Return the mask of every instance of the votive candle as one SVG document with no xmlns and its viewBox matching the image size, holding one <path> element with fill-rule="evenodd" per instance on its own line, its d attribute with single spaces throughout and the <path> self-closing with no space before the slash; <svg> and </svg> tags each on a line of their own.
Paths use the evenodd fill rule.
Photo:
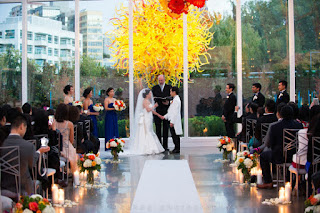
<svg viewBox="0 0 320 213">
<path fill-rule="evenodd" d="M 292 189 L 291 191 L 291 186 L 290 182 L 287 182 L 285 185 L 285 200 L 286 202 L 290 202 L 291 200 L 291 195 Z"/>
<path fill-rule="evenodd" d="M 57 204 L 59 203 L 59 199 L 58 186 L 55 184 L 54 183 L 51 189 L 52 193 L 52 200 L 53 204 Z"/>
<path fill-rule="evenodd" d="M 74 174 L 74 179 L 73 177 L 74 181 L 74 185 L 78 186 L 79 184 L 80 186 L 80 182 L 79 171 L 75 171 Z"/>
<path fill-rule="evenodd" d="M 281 203 L 285 201 L 285 188 L 283 187 L 281 187 L 279 191 L 279 199 Z"/>
<path fill-rule="evenodd" d="M 64 190 L 63 189 L 59 189 L 59 204 L 62 205 L 64 204 L 65 197 Z"/>
<path fill-rule="evenodd" d="M 263 170 L 259 169 L 257 171 L 257 184 L 260 184 L 258 185 L 262 184 L 262 171 Z"/>
</svg>

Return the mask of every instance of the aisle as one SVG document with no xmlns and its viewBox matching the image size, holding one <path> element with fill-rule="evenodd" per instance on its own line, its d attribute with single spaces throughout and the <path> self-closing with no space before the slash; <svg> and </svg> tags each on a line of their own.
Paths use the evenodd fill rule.
<svg viewBox="0 0 320 213">
<path fill-rule="evenodd" d="M 60 209 L 56 212 L 67 213 L 87 212 L 98 213 L 129 213 L 133 202 L 135 198 L 136 192 L 144 165 L 147 160 L 187 160 L 188 162 L 204 213 L 210 213 L 215 212 L 222 213 L 226 212 L 243 213 L 261 213 L 279 212 L 283 213 L 298 212 L 303 212 L 304 206 L 304 198 L 299 201 L 294 201 L 293 205 L 267 206 L 260 203 L 267 198 L 277 197 L 277 190 L 258 190 L 254 187 L 232 185 L 235 176 L 228 164 L 214 163 L 215 159 L 221 158 L 221 154 L 212 154 L 217 152 L 216 147 L 194 147 L 192 148 L 183 148 L 180 155 L 166 155 L 123 157 L 121 158 L 122 162 L 119 164 L 107 164 L 103 163 L 103 167 L 101 175 L 101 180 L 110 184 L 109 188 L 95 189 L 86 189 L 78 190 L 80 197 L 80 204 L 78 207 L 66 208 L 60 211 Z M 74 200 L 75 194 L 75 190 L 70 187 L 66 188 L 66 198 Z M 101 156 L 110 156 L 104 154 Z"/>
<path fill-rule="evenodd" d="M 164 161 L 156 160 L 149 160 L 145 162 L 144 166 L 131 209 L 131 213 L 160 213 L 164 212 L 171 213 L 203 213 L 198 193 L 195 186 L 187 160 L 168 160 Z"/>
</svg>

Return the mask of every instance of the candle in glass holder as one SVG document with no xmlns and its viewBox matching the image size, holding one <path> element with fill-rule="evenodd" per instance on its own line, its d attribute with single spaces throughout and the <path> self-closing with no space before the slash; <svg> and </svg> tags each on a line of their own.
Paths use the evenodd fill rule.
<svg viewBox="0 0 320 213">
<path fill-rule="evenodd" d="M 262 170 L 260 169 L 258 169 L 256 173 L 257 173 L 257 184 L 260 184 L 258 185 L 262 184 Z"/>
<path fill-rule="evenodd" d="M 282 204 L 285 200 L 285 188 L 283 187 L 281 187 L 279 191 L 279 199 Z"/>
<path fill-rule="evenodd" d="M 242 172 L 239 172 L 239 183 L 244 183 L 244 176 Z"/>
<path fill-rule="evenodd" d="M 63 189 L 59 189 L 59 204 L 62 205 L 64 204 L 65 197 L 64 190 Z"/>
<path fill-rule="evenodd" d="M 59 203 L 59 199 L 58 186 L 55 184 L 54 183 L 51 190 L 52 192 L 52 200 L 53 204 L 57 204 Z"/>
<path fill-rule="evenodd" d="M 74 185 L 78 186 L 79 185 L 80 185 L 79 171 L 75 171 L 74 174 Z"/>
<path fill-rule="evenodd" d="M 291 186 L 290 182 L 287 182 L 285 185 L 285 200 L 286 202 L 290 202 L 291 200 L 291 194 L 292 190 L 291 192 Z"/>
<path fill-rule="evenodd" d="M 94 178 L 97 178 L 99 173 L 96 169 L 94 172 L 93 170 Z"/>
<path fill-rule="evenodd" d="M 233 148 L 232 153 L 233 161 L 237 160 L 236 159 L 236 150 L 234 149 Z"/>
</svg>

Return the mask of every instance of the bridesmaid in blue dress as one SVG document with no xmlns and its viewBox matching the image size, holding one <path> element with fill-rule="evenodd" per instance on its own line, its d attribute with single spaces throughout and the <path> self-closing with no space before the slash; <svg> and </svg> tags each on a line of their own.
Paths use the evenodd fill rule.
<svg viewBox="0 0 320 213">
<path fill-rule="evenodd" d="M 118 128 L 118 121 L 116 111 L 115 113 L 114 103 L 116 99 L 114 97 L 113 99 L 114 93 L 115 93 L 113 88 L 108 88 L 106 92 L 108 96 L 109 97 L 105 98 L 104 105 L 105 111 L 106 109 L 105 122 L 105 142 L 113 138 L 117 138 L 119 137 Z M 107 148 L 104 149 L 107 150 Z"/>
<path fill-rule="evenodd" d="M 66 85 L 64 88 L 63 93 L 64 91 L 65 96 L 64 100 L 64 104 L 71 105 L 72 105 L 73 101 L 74 89 L 72 85 Z"/>
<path fill-rule="evenodd" d="M 83 102 L 83 109 L 88 111 L 87 114 L 88 115 L 89 115 L 93 123 L 93 135 L 97 137 L 98 137 L 98 132 L 97 121 L 96 116 L 99 115 L 99 112 L 96 112 L 93 108 L 93 100 L 92 102 L 91 98 L 93 94 L 92 93 L 92 88 L 90 87 L 86 89 L 85 90 L 83 94 L 84 99 L 85 98 Z"/>
</svg>

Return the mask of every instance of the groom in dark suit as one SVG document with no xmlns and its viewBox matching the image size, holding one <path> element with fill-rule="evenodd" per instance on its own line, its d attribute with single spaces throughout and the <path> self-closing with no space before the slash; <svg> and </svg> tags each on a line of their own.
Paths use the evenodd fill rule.
<svg viewBox="0 0 320 213">
<path fill-rule="evenodd" d="M 276 102 L 276 106 L 277 106 L 281 103 L 285 103 L 286 104 L 290 101 L 290 97 L 286 90 L 287 88 L 287 81 L 282 80 L 282 81 L 279 82 L 278 87 L 279 91 Z"/>
<path fill-rule="evenodd" d="M 252 98 L 252 103 L 256 103 L 258 106 L 259 107 L 263 107 L 265 103 L 265 96 L 261 93 L 261 89 L 262 87 L 260 83 L 256 83 L 252 84 L 252 91 L 254 94 Z"/>
<path fill-rule="evenodd" d="M 225 123 L 225 127 L 227 132 L 227 136 L 231 138 L 233 138 L 235 137 L 234 126 L 234 122 L 233 115 L 235 111 L 235 108 L 237 101 L 236 97 L 233 92 L 235 88 L 235 85 L 231 83 L 230 83 L 226 85 L 227 99 L 224 104 L 223 109 L 222 119 Z"/>
<path fill-rule="evenodd" d="M 171 85 L 169 85 L 165 84 L 165 76 L 163 75 L 159 75 L 158 78 L 158 82 L 159 84 L 153 87 L 152 90 L 153 95 L 156 103 L 158 103 L 158 107 L 156 108 L 156 112 L 163 116 L 168 113 L 167 112 L 169 107 L 169 100 L 165 98 L 170 97 L 170 93 Z M 154 116 L 154 120 L 156 128 L 156 133 L 159 140 L 165 150 L 168 151 L 168 139 L 169 121 L 165 120 L 161 120 L 158 116 Z M 163 142 L 161 139 L 161 128 L 163 131 Z"/>
</svg>

